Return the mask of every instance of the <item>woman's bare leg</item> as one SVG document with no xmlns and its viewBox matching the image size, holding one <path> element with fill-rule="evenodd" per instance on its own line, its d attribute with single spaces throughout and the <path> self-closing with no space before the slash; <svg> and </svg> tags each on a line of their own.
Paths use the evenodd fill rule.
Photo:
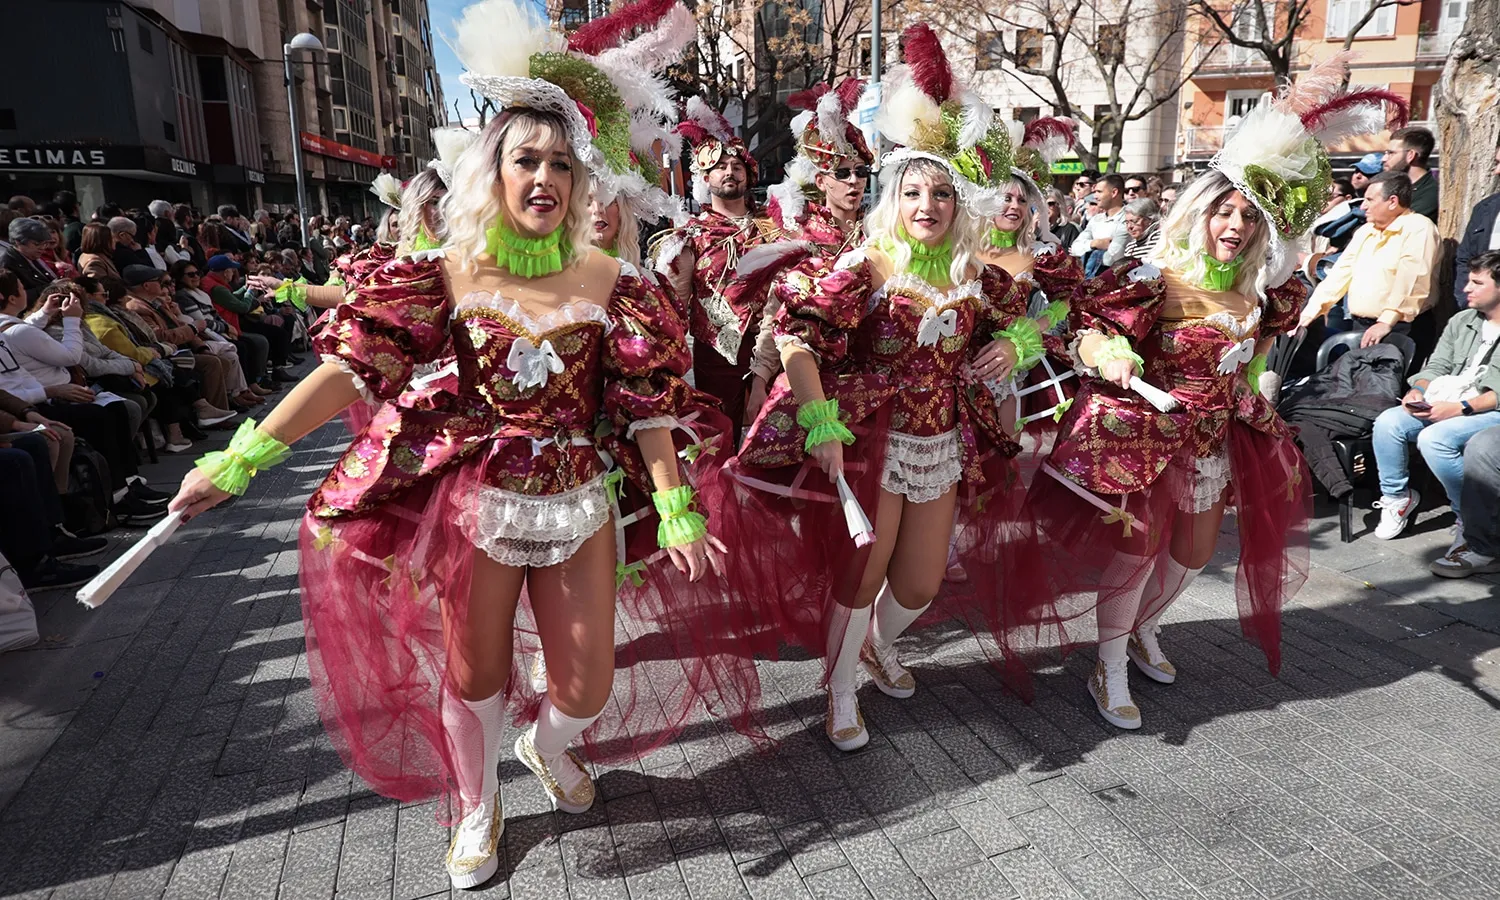
<svg viewBox="0 0 1500 900">
<path fill-rule="evenodd" d="M 943 581 L 955 528 L 957 489 L 955 484 L 937 499 L 922 503 L 906 502 L 895 547 L 887 571 L 886 582 L 876 601 L 870 638 L 861 649 L 863 664 L 883 693 L 898 698 L 910 697 L 915 691 L 915 679 L 900 663 L 893 643 L 930 605 Z"/>
</svg>

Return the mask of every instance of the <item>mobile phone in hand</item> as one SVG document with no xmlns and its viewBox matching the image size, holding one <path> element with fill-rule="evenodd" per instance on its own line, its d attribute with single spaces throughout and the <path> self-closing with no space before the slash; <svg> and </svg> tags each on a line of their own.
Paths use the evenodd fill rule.
<svg viewBox="0 0 1500 900">
<path fill-rule="evenodd" d="M 1431 403 L 1424 400 L 1414 400 L 1403 403 L 1405 407 L 1408 411 L 1417 412 L 1426 412 L 1432 409 Z"/>
</svg>

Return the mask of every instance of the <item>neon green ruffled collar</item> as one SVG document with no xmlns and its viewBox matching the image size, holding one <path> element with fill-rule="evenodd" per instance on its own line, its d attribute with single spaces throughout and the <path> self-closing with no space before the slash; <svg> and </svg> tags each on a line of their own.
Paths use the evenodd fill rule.
<svg viewBox="0 0 1500 900">
<path fill-rule="evenodd" d="M 992 247 L 1004 249 L 1015 248 L 1018 244 L 1018 233 L 1014 231 L 1006 231 L 992 225 L 989 232 L 989 242 Z"/>
<path fill-rule="evenodd" d="M 535 278 L 557 273 L 563 268 L 564 258 L 562 239 L 564 230 L 560 228 L 540 238 L 526 238 L 514 232 L 500 219 L 486 231 L 488 253 L 494 258 L 496 265 L 522 278 Z"/>
<path fill-rule="evenodd" d="M 882 249 L 889 253 L 894 247 L 894 240 L 904 242 L 909 249 L 911 256 L 906 271 L 919 277 L 935 286 L 947 285 L 950 281 L 950 272 L 952 260 L 952 245 L 951 238 L 947 238 L 939 245 L 930 247 L 911 237 L 899 225 L 895 238 L 882 241 Z"/>
<path fill-rule="evenodd" d="M 1201 286 L 1208 290 L 1221 292 L 1232 290 L 1237 279 L 1239 270 L 1243 261 L 1243 256 L 1237 256 L 1229 262 L 1221 262 L 1205 252 L 1203 257 L 1205 272 Z"/>
</svg>

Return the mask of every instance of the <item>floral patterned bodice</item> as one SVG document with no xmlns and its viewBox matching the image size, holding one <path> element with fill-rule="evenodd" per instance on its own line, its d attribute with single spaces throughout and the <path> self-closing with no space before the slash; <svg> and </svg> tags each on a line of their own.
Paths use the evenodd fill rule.
<svg viewBox="0 0 1500 900">
<path fill-rule="evenodd" d="M 674 424 L 678 412 L 696 399 L 683 377 L 690 365 L 683 326 L 663 294 L 625 263 L 606 307 L 580 300 L 537 319 L 504 297 L 476 292 L 454 302 L 436 260 L 405 257 L 376 270 L 318 340 L 318 352 L 352 372 L 362 389 L 385 403 L 363 435 L 358 436 L 313 499 L 313 510 L 322 516 L 357 512 L 474 452 L 486 452 L 483 485 L 518 495 L 564 494 L 604 474 L 595 434 Z M 442 348 L 451 334 L 458 374 L 455 396 L 435 406 L 422 391 L 405 392 L 413 368 Z"/>
</svg>

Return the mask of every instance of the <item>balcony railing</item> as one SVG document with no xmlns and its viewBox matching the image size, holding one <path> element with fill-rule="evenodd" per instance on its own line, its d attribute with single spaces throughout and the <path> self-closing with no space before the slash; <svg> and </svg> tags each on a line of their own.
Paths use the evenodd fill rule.
<svg viewBox="0 0 1500 900">
<path fill-rule="evenodd" d="M 1189 157 L 1199 157 L 1210 156 L 1219 151 L 1222 147 L 1226 129 L 1222 126 L 1186 126 L 1183 130 L 1183 152 Z"/>
<path fill-rule="evenodd" d="M 1419 34 L 1417 45 L 1417 58 L 1424 61 L 1437 60 L 1445 60 L 1459 35 L 1459 31 Z"/>
<path fill-rule="evenodd" d="M 1195 52 L 1195 60 L 1201 64 L 1200 73 L 1223 73 L 1227 70 L 1233 70 L 1230 74 L 1242 74 L 1253 75 L 1269 72 L 1270 66 L 1264 55 L 1257 50 L 1226 43 L 1222 43 L 1215 47 L 1199 44 Z"/>
</svg>

